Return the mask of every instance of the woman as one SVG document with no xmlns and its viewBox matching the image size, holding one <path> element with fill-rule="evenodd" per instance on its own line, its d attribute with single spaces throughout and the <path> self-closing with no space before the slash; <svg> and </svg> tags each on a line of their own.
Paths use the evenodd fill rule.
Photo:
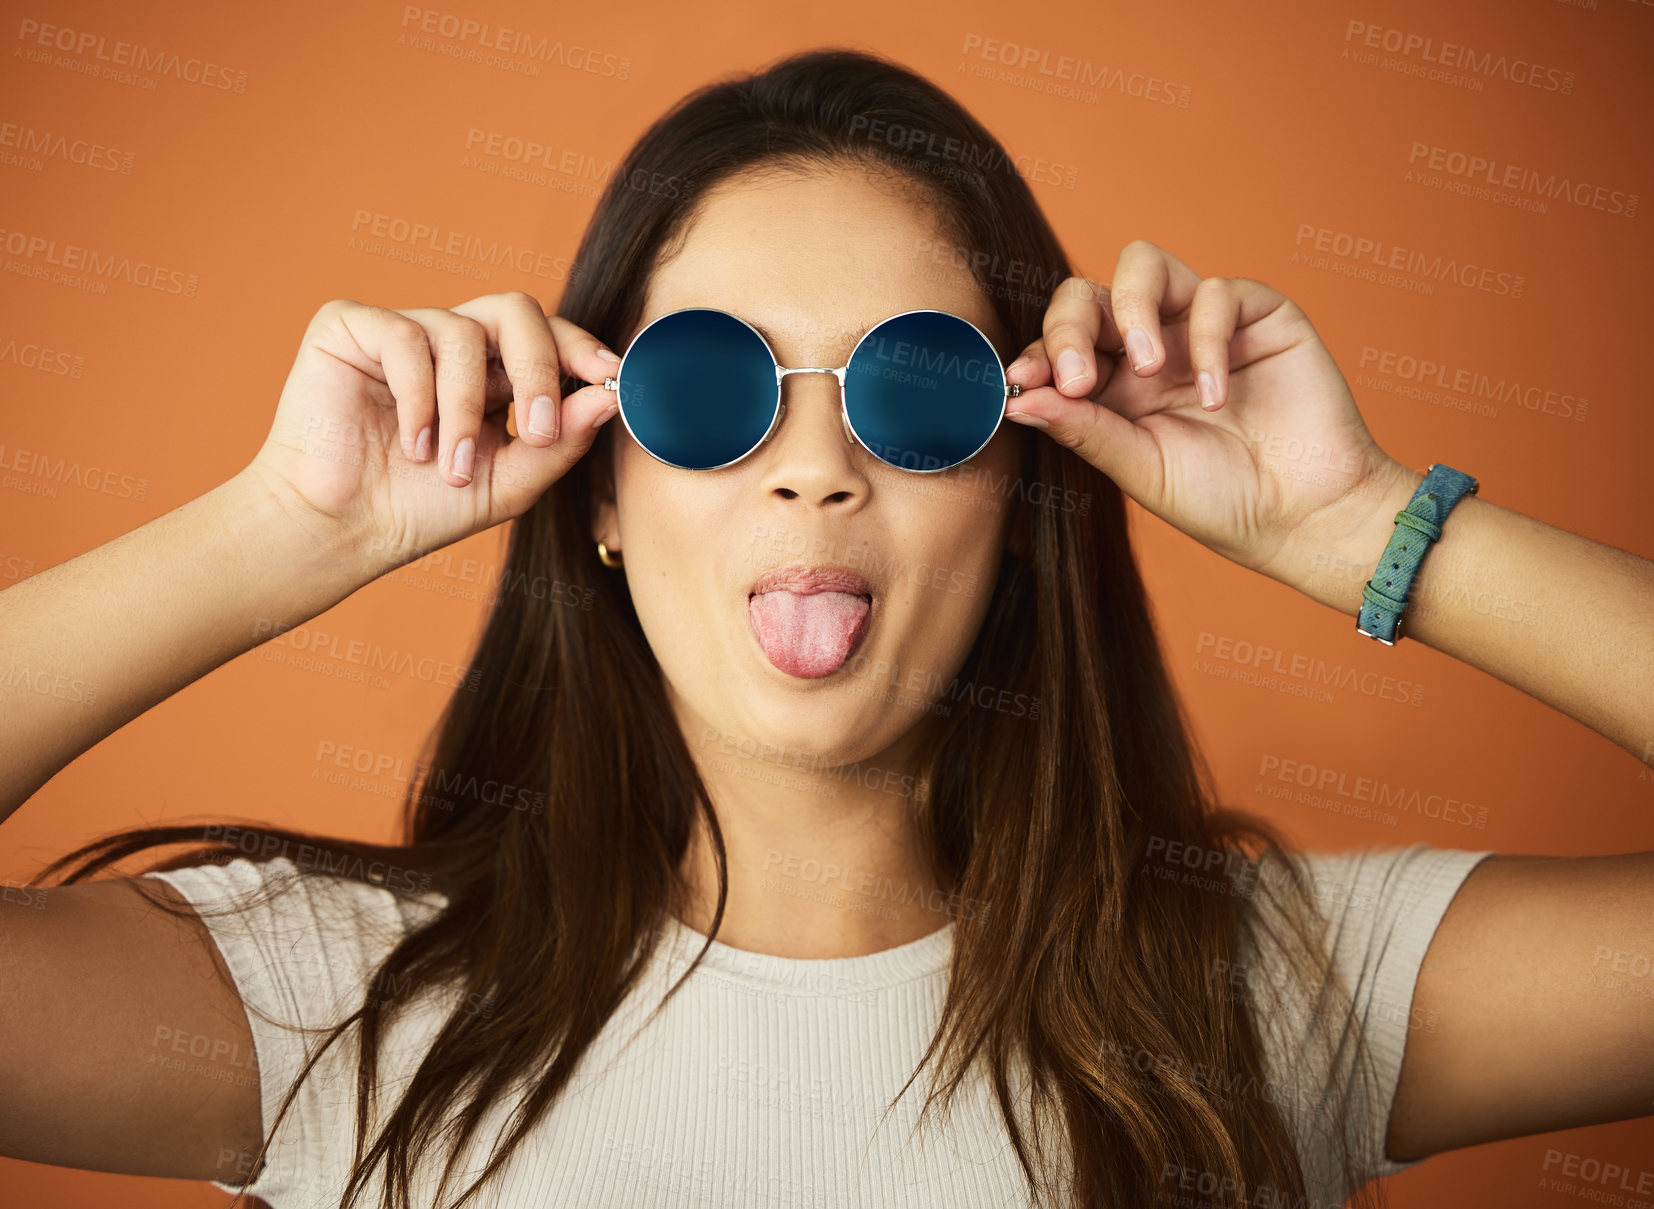
<svg viewBox="0 0 1654 1209">
<path fill-rule="evenodd" d="M 18 693 L 7 704 L 6 812 L 118 725 L 234 655 L 306 621 L 385 572 L 488 526 L 514 520 L 498 600 L 407 799 L 406 842 L 382 847 L 218 820 L 105 836 L 47 867 L 46 910 L 5 912 L 0 1149 L 41 1162 L 212 1180 L 287 1205 L 573 1204 L 1338 1204 L 1367 1181 L 1454 1146 L 1647 1112 L 1654 1086 L 1648 1001 L 1588 985 L 1593 952 L 1654 952 L 1654 865 L 1647 854 L 1563 861 L 1428 848 L 1291 857 L 1264 825 L 1218 806 L 1163 665 L 1125 526 L 1125 494 L 1215 550 L 1354 616 L 1361 585 L 1313 576 L 1328 557 L 1374 562 L 1421 477 L 1378 449 L 1312 325 L 1291 302 L 1254 280 L 1206 278 L 1143 240 L 1126 245 L 1109 288 L 1078 278 L 1000 144 L 935 86 L 875 57 L 827 50 L 699 90 L 645 132 L 603 194 L 554 317 L 523 294 L 487 295 L 447 310 L 328 302 L 310 323 L 264 447 L 245 470 L 200 500 L 0 595 L 15 660 L 100 685 L 91 703 Z M 658 456 L 616 414 L 618 351 L 663 316 L 699 307 L 738 315 L 788 369 L 841 369 L 869 329 L 907 311 L 947 311 L 991 340 L 1007 419 L 972 457 L 931 474 L 891 463 L 840 411 L 840 384 L 822 372 L 780 375 L 785 406 L 752 450 L 704 470 Z M 1541 608 L 1520 637 L 1470 609 L 1432 608 L 1408 634 L 1485 668 L 1637 752 L 1649 711 L 1650 563 L 1468 497 L 1429 554 L 1414 591 L 1490 577 Z M 1297 475 L 1264 459 L 1259 438 L 1320 443 L 1343 476 Z M 135 852 L 191 842 L 140 878 L 85 879 Z"/>
</svg>

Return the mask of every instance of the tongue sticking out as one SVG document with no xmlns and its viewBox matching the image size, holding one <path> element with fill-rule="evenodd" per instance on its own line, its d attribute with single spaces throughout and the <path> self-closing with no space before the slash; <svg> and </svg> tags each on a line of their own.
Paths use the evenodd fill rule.
<svg viewBox="0 0 1654 1209">
<path fill-rule="evenodd" d="M 753 595 L 749 602 L 749 621 L 770 662 L 781 671 L 802 678 L 818 678 L 835 672 L 845 663 L 865 630 L 870 604 L 864 597 L 836 591 L 824 591 L 808 594 L 780 590 Z"/>
</svg>

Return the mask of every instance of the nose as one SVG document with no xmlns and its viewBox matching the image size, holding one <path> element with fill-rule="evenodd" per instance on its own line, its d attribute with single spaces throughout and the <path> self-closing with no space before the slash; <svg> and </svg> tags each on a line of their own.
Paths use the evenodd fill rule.
<svg viewBox="0 0 1654 1209">
<path fill-rule="evenodd" d="M 857 446 L 842 416 L 840 379 L 831 371 L 787 371 L 782 378 L 782 415 L 763 452 L 762 484 L 766 494 L 785 499 L 800 499 L 812 506 L 852 507 L 865 498 L 868 484 L 857 456 Z"/>
</svg>

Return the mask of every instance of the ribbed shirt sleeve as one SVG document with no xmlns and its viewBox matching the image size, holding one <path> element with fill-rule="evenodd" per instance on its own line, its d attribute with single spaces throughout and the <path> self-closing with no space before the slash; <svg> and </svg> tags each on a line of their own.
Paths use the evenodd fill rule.
<svg viewBox="0 0 1654 1209">
<path fill-rule="evenodd" d="M 1256 952 L 1243 943 L 1243 961 L 1258 961 L 1266 973 L 1245 980 L 1256 993 L 1257 1015 L 1271 1077 L 1299 1145 L 1311 1205 L 1340 1204 L 1370 1179 L 1392 1175 L 1418 1164 L 1392 1160 L 1385 1151 L 1388 1125 L 1409 1034 L 1434 1030 L 1437 1021 L 1412 1005 L 1415 984 L 1438 925 L 1465 878 L 1490 852 L 1416 845 L 1295 856 L 1310 877 L 1316 903 L 1328 921 L 1323 948 L 1350 998 L 1354 1020 L 1363 1031 L 1372 1062 L 1369 1070 L 1347 1035 L 1316 1033 L 1329 1019 L 1328 1004 L 1317 1000 L 1321 984 L 1307 985 L 1285 973 L 1275 941 L 1260 933 Z M 1351 1180 L 1340 1171 L 1337 1134 L 1331 1129 L 1333 1099 L 1348 1092 L 1347 1139 L 1358 1162 Z M 1271 904 L 1259 912 L 1274 927 L 1281 923 Z"/>
<path fill-rule="evenodd" d="M 342 877 L 308 875 L 289 882 L 299 867 L 283 855 L 261 863 L 243 858 L 145 874 L 172 886 L 196 908 L 218 948 L 246 1008 L 258 1065 L 263 1134 L 268 1134 L 281 1103 L 325 1033 L 304 1033 L 287 1026 L 325 1027 L 344 1019 L 364 1003 L 378 964 L 422 911 L 421 904 L 381 886 Z M 227 1179 L 211 1181 L 218 1189 L 258 1196 L 277 1209 L 338 1204 L 326 1202 L 331 1178 L 348 1159 L 354 1142 L 356 1031 L 352 1026 L 316 1066 L 286 1114 L 256 1179 L 244 1185 L 233 1182 L 246 1172 L 226 1171 Z M 244 909 L 227 910 L 256 890 L 258 899 Z M 273 881 L 280 888 L 267 898 L 262 889 Z"/>
</svg>

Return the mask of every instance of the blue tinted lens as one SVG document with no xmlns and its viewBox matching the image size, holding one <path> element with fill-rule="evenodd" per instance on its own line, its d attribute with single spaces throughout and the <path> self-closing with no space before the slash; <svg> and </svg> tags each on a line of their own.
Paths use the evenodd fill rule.
<svg viewBox="0 0 1654 1209">
<path fill-rule="evenodd" d="M 774 360 L 762 338 L 742 320 L 715 309 L 697 308 L 673 312 L 654 321 L 634 338 L 617 373 L 621 415 L 634 438 L 657 459 L 689 469 L 714 469 L 738 460 L 757 446 L 774 422 L 779 394 Z"/>
<path fill-rule="evenodd" d="M 845 377 L 845 399 L 850 425 L 859 439 L 881 460 L 901 468 L 924 472 L 942 470 L 967 460 L 981 449 L 995 433 L 1005 406 L 1006 382 L 999 357 L 988 339 L 964 319 L 938 311 L 914 311 L 888 319 L 868 332 L 854 350 Z"/>
</svg>

